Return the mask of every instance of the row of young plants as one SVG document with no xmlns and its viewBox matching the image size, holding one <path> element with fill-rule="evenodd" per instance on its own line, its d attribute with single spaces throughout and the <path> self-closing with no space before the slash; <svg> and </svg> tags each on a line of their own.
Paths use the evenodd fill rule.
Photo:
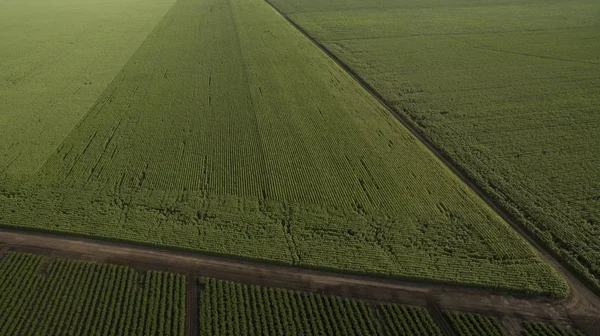
<svg viewBox="0 0 600 336">
<path fill-rule="evenodd" d="M 378 315 L 382 323 L 384 332 L 388 335 L 429 336 L 442 336 L 441 332 L 426 309 L 418 307 L 390 304 L 379 305 Z"/>
<path fill-rule="evenodd" d="M 442 335 L 426 309 L 391 304 L 379 305 L 368 305 L 363 301 L 344 298 L 243 284 L 209 278 L 200 278 L 198 283 L 199 287 L 199 335 L 379 335 L 406 335 L 411 336 L 428 335 Z"/>
<path fill-rule="evenodd" d="M 292 335 L 324 335 L 356 335 L 379 334 L 380 330 L 373 322 L 370 311 L 363 302 L 334 297 L 242 284 L 202 277 L 199 281 L 199 293 L 200 335 L 275 335 L 279 334 Z"/>
<path fill-rule="evenodd" d="M 461 336 L 476 336 L 480 335 L 493 336 L 507 336 L 506 332 L 502 326 L 501 322 L 495 318 L 491 317 L 485 317 L 479 314 L 463 313 L 450 311 L 446 311 L 445 316 L 447 317 L 456 333 Z"/>
<path fill-rule="evenodd" d="M 580 331 L 569 328 L 562 327 L 557 325 L 552 325 L 536 322 L 523 322 L 522 327 L 523 327 L 522 336 L 584 336 Z"/>
<path fill-rule="evenodd" d="M 151 271 L 141 274 L 129 267 L 81 261 L 59 259 L 53 260 L 40 256 L 10 252 L 0 260 L 0 335 L 28 334 L 47 335 L 183 335 L 185 319 L 185 280 L 183 276 L 169 273 Z"/>
<path fill-rule="evenodd" d="M 468 313 L 452 311 L 445 311 L 444 314 L 449 321 L 456 334 L 460 336 L 508 336 L 508 333 L 497 318 L 484 316 L 479 314 Z M 523 321 L 521 335 L 524 336 L 585 336 L 581 332 L 571 328 L 537 322 Z"/>
</svg>

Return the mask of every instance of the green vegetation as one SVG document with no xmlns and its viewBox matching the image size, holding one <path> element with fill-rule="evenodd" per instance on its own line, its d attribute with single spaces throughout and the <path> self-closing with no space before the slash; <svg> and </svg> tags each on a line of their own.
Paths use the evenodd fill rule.
<svg viewBox="0 0 600 336">
<path fill-rule="evenodd" d="M 435 336 L 441 334 L 426 309 L 400 305 L 388 304 L 370 307 L 361 301 L 332 296 L 328 296 L 248 285 L 202 277 L 199 281 L 199 307 L 200 335 L 339 335 L 378 335 Z"/>
<path fill-rule="evenodd" d="M 19 1 L 0 1 L 0 88 L 0 175 L 20 176 L 34 174 L 84 115 L 175 0 L 61 0 L 57 1 L 35 0 Z"/>
<path fill-rule="evenodd" d="M 599 1 L 593 0 L 525 0 L 468 0 L 450 1 L 432 0 L 368 1 L 271 0 L 275 5 L 346 64 L 385 98 L 387 102 L 406 117 L 489 194 L 541 240 L 600 290 L 600 156 L 597 151 L 600 146 L 600 116 L 597 112 L 600 105 L 600 44 L 591 42 L 600 39 L 598 24 Z"/>
<path fill-rule="evenodd" d="M 261 0 L 177 0 L 80 121 L 35 174 L 17 179 L 7 176 L 0 186 L 0 225 L 23 226 L 192 249 L 200 251 L 305 266 L 416 279 L 433 280 L 565 297 L 568 287 L 507 224 L 489 208 L 366 91 L 329 58 Z"/>
<path fill-rule="evenodd" d="M 185 319 L 185 282 L 183 276 L 167 273 L 151 271 L 142 276 L 131 268 L 119 266 L 80 261 L 72 261 L 60 259 L 52 260 L 41 256 L 10 252 L 0 260 L 0 335 L 136 335 L 183 335 Z"/>
<path fill-rule="evenodd" d="M 359 335 L 377 335 L 381 333 L 372 319 L 372 315 L 369 309 L 363 302 L 336 297 L 332 297 L 242 284 L 202 277 L 199 281 L 199 291 L 200 335 Z"/>
<path fill-rule="evenodd" d="M 450 321 L 453 328 L 459 336 L 508 336 L 501 324 L 496 318 L 490 317 L 485 317 L 479 314 L 463 313 L 448 311 L 444 313 Z"/>
<path fill-rule="evenodd" d="M 569 329 L 558 326 L 551 325 L 542 323 L 528 322 L 524 322 L 522 335 L 525 336 L 583 336 L 583 334 L 577 330 Z"/>
<path fill-rule="evenodd" d="M 377 312 L 386 335 L 423 336 L 442 336 L 441 332 L 435 323 L 427 310 L 423 308 L 391 304 L 379 305 Z"/>
</svg>

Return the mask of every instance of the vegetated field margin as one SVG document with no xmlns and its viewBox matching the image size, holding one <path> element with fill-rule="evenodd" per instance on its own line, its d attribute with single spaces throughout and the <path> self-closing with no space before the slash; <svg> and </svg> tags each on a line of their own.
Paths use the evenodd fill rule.
<svg viewBox="0 0 600 336">
<path fill-rule="evenodd" d="M 389 87 L 369 77 L 367 85 L 372 89 L 376 87 L 384 91 L 375 90 L 377 95 L 386 102 L 421 134 L 442 154 L 452 162 L 467 177 L 472 181 L 491 199 L 522 228 L 529 233 L 529 237 L 541 245 L 567 269 L 575 274 L 580 281 L 584 283 L 597 294 L 600 294 L 599 280 L 593 273 L 598 271 L 598 266 L 594 264 L 600 251 L 593 249 L 598 238 L 589 232 L 593 231 L 598 232 L 593 210 L 581 213 L 582 216 L 589 215 L 589 220 L 580 219 L 572 211 L 566 212 L 564 208 L 556 207 L 572 194 L 563 196 L 562 201 L 558 199 L 553 194 L 544 192 L 543 188 L 539 190 L 533 190 L 530 185 L 525 183 L 530 177 L 513 169 L 509 171 L 505 163 L 499 164 L 499 160 L 493 159 L 475 145 L 465 149 L 455 140 L 459 135 L 453 133 L 455 137 L 444 137 L 443 132 L 451 133 L 457 131 L 450 127 L 441 126 L 430 122 L 424 124 L 423 120 L 430 115 L 412 108 L 419 105 L 406 98 L 407 102 L 393 103 L 389 98 L 394 96 Z M 330 37 L 319 43 L 319 37 L 313 37 L 322 48 L 326 49 L 338 59 L 342 57 L 353 62 L 365 61 L 365 59 L 350 53 L 345 54 L 346 46 L 336 45 L 336 32 L 324 31 L 320 25 L 313 25 L 316 34 Z M 525 53 L 523 54 L 513 53 L 524 57 L 539 57 L 537 59 L 570 61 L 569 59 L 538 56 Z M 454 107 L 450 102 L 439 108 L 442 114 L 448 114 L 443 109 L 455 108 L 457 113 L 462 113 L 461 106 Z M 373 75 L 383 68 L 375 68 L 374 73 L 364 68 L 353 73 L 360 72 L 359 78 L 366 74 Z M 583 107 L 592 98 L 588 96 L 582 103 Z M 587 65 L 593 65 L 599 62 L 581 61 Z M 588 152 L 579 150 L 583 155 L 594 156 Z M 588 181 L 587 186 L 596 183 L 593 179 Z M 424 109 L 437 109 L 425 104 Z M 546 118 L 551 121 L 557 116 L 553 115 Z M 599 200 L 597 196 L 589 198 L 593 204 L 593 199 Z M 589 209 L 598 208 L 589 203 Z M 391 89 L 400 90 L 404 87 L 395 87 Z M 337 20 L 344 15 L 342 10 Z M 593 176 L 598 172 L 591 172 L 589 176 Z M 273 1 L 282 5 L 286 2 Z M 577 97 L 580 92 L 577 91 L 573 94 Z M 334 48 L 330 50 L 324 43 Z M 303 22 L 311 23 L 310 18 Z M 581 179 L 574 179 L 581 184 Z M 580 28 L 594 29 L 585 26 Z M 347 62 L 340 61 L 350 67 Z M 407 83 L 414 86 L 419 84 Z M 416 101 L 423 97 L 416 97 Z M 587 163 L 594 161 L 588 159 Z M 563 161 L 563 166 L 568 165 Z M 360 38 L 368 39 L 368 36 Z M 425 48 L 429 52 L 435 52 Z M 380 62 L 377 66 L 382 67 Z M 572 104 L 576 104 L 568 100 Z"/>
<path fill-rule="evenodd" d="M 183 274 L 187 276 L 198 275 L 256 285 L 322 293 L 332 295 L 339 295 L 374 301 L 403 303 L 419 306 L 427 306 L 433 302 L 446 309 L 465 311 L 477 313 L 495 313 L 546 321 L 558 319 L 568 320 L 567 313 L 584 314 L 581 316 L 598 316 L 597 310 L 584 300 L 578 308 L 568 303 L 581 298 L 571 297 L 557 301 L 544 296 L 529 296 L 522 293 L 513 293 L 446 284 L 406 281 L 395 279 L 357 275 L 343 274 L 247 260 L 239 260 L 229 257 L 208 256 L 195 251 L 188 251 L 171 247 L 158 247 L 141 243 L 111 241 L 103 237 L 98 239 L 54 232 L 37 232 L 33 230 L 9 228 L 1 228 L 0 233 L 0 252 L 8 250 L 40 254 L 66 258 L 79 259 L 124 265 L 143 271 L 148 270 L 158 270 Z"/>
<path fill-rule="evenodd" d="M 537 249 L 543 258 L 559 269 L 561 274 L 569 280 L 569 285 L 574 286 L 573 281 L 580 281 L 596 294 L 600 296 L 600 281 L 591 276 L 587 269 L 579 267 L 579 262 L 573 263 L 570 254 L 565 255 L 564 250 L 558 249 L 556 244 L 550 243 L 546 238 L 548 234 L 538 234 L 542 232 L 531 222 L 536 219 L 526 216 L 527 210 L 510 199 L 497 188 L 493 184 L 490 180 L 485 178 L 472 166 L 462 163 L 459 153 L 452 151 L 452 148 L 442 147 L 430 138 L 430 135 L 422 130 L 422 125 L 415 119 L 415 115 L 406 107 L 399 110 L 390 104 L 384 96 L 360 75 L 327 47 L 279 9 L 275 4 L 268 0 L 264 0 L 289 22 L 342 67 L 383 105 L 433 153 L 468 186 L 475 192 L 493 209 L 521 235 Z M 569 276 L 570 271 L 575 275 L 576 280 Z"/>
<path fill-rule="evenodd" d="M 3 182 L 0 188 L 0 223 L 175 246 L 218 254 L 267 260 L 295 265 L 445 282 L 560 296 L 567 296 L 567 285 L 518 234 L 468 188 L 347 73 L 262 1 L 249 0 L 221 1 L 178 0 L 142 44 L 78 126 L 67 137 L 30 183 L 13 187 Z"/>
<path fill-rule="evenodd" d="M 300 287 L 289 279 L 284 280 L 270 279 L 252 274 L 245 276 L 243 272 L 235 273 L 233 278 L 225 272 L 209 271 L 198 268 L 189 268 L 190 263 L 169 263 L 157 258 L 157 262 L 150 257 L 144 257 L 143 261 L 134 257 L 130 258 L 123 252 L 114 252 L 115 258 L 110 256 L 105 259 L 102 255 L 109 254 L 103 248 L 116 248 L 131 249 L 140 254 L 147 252 L 158 255 L 162 254 L 183 257 L 191 260 L 195 258 L 200 264 L 204 261 L 217 264 L 222 263 L 243 267 L 252 267 L 270 269 L 275 273 L 290 273 L 323 275 L 329 277 L 362 281 L 393 285 L 414 287 L 417 292 L 431 288 L 461 292 L 479 296 L 491 295 L 518 300 L 537 302 L 549 308 L 551 304 L 561 304 L 574 299 L 571 292 L 567 298 L 557 298 L 538 293 L 531 293 L 501 288 L 491 288 L 483 286 L 466 285 L 461 283 L 442 282 L 430 279 L 417 279 L 366 272 L 360 272 L 322 266 L 293 266 L 285 262 L 216 252 L 211 250 L 201 250 L 165 244 L 151 243 L 146 240 L 121 239 L 103 234 L 93 235 L 68 231 L 21 226 L 15 226 L 0 224 L 0 246 L 5 245 L 11 250 L 28 253 L 57 255 L 65 258 L 80 259 L 126 265 L 142 270 L 149 270 L 153 269 L 185 274 L 192 274 L 198 272 L 203 275 L 225 280 L 235 280 L 241 277 L 240 281 L 267 286 L 275 284 L 280 287 L 303 290 L 312 290 L 311 285 L 306 285 L 306 281 L 299 279 Z M 80 249 L 86 244 L 94 245 L 94 249 L 102 247 L 100 256 Z M 337 292 L 335 286 L 326 286 L 318 289 L 341 295 L 345 292 Z M 362 295 L 361 291 L 351 292 L 359 298 L 377 300 L 377 298 Z M 425 297 L 419 297 L 413 304 L 426 305 Z M 54 240 L 64 240 L 64 246 L 57 246 Z M 24 237 L 35 238 L 33 243 L 27 242 Z M 71 249 L 68 242 L 73 242 L 78 245 Z M 487 310 L 474 308 L 474 312 Z M 40 244 L 34 243 L 39 239 Z M 13 236 L 18 241 L 13 241 Z"/>
</svg>

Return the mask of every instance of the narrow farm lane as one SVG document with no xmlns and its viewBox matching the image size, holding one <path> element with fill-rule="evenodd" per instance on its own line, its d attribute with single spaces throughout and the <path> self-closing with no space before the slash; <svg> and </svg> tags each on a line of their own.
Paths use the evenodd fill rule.
<svg viewBox="0 0 600 336">
<path fill-rule="evenodd" d="M 434 304 L 444 309 L 500 314 L 530 319 L 551 320 L 565 320 L 574 315 L 594 318 L 598 316 L 597 296 L 584 296 L 576 290 L 566 299 L 557 301 L 539 297 L 526 297 L 516 294 L 496 292 L 473 288 L 424 282 L 417 282 L 338 273 L 242 260 L 203 255 L 198 253 L 126 243 L 63 235 L 55 233 L 30 232 L 9 228 L 1 228 L 0 233 L 0 249 L 35 253 L 58 257 L 97 261 L 130 266 L 142 270 L 150 269 L 205 276 L 253 284 L 334 295 L 339 295 L 368 300 L 410 304 L 424 307 Z"/>
</svg>

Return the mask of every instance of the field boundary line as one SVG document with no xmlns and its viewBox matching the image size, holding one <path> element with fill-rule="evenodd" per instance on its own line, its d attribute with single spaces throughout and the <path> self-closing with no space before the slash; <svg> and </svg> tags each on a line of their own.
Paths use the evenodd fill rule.
<svg viewBox="0 0 600 336">
<path fill-rule="evenodd" d="M 551 320 L 558 317 L 567 321 L 572 313 L 580 315 L 567 300 L 556 300 L 546 297 L 534 296 L 440 283 L 423 282 L 343 273 L 252 261 L 246 261 L 206 255 L 190 251 L 176 251 L 164 248 L 139 245 L 133 243 L 113 242 L 91 238 L 79 238 L 52 233 L 26 232 L 0 227 L 0 249 L 7 249 L 11 251 L 40 254 L 52 257 L 94 261 L 128 266 L 140 270 L 158 270 L 182 274 L 188 276 L 202 276 L 262 286 L 350 297 L 369 301 L 401 303 L 424 307 L 433 301 L 445 309 L 485 313 L 492 312 L 513 316 L 523 316 L 540 320 Z"/>
<path fill-rule="evenodd" d="M 521 224 L 507 211 L 491 197 L 476 183 L 446 153 L 427 138 L 414 124 L 411 120 L 387 103 L 384 97 L 351 68 L 347 65 L 325 46 L 314 38 L 306 31 L 281 11 L 269 0 L 264 0 L 271 8 L 329 57 L 369 93 L 390 113 L 405 127 L 443 164 L 453 173 L 488 206 L 507 223 L 528 243 L 532 246 L 540 257 L 554 268 L 557 272 L 567 283 L 569 287 L 569 295 L 567 299 L 579 303 L 584 302 L 593 307 L 595 312 L 600 315 L 600 297 L 596 291 L 565 262 L 557 256 L 555 252 L 548 248 L 532 233 Z"/>
</svg>

